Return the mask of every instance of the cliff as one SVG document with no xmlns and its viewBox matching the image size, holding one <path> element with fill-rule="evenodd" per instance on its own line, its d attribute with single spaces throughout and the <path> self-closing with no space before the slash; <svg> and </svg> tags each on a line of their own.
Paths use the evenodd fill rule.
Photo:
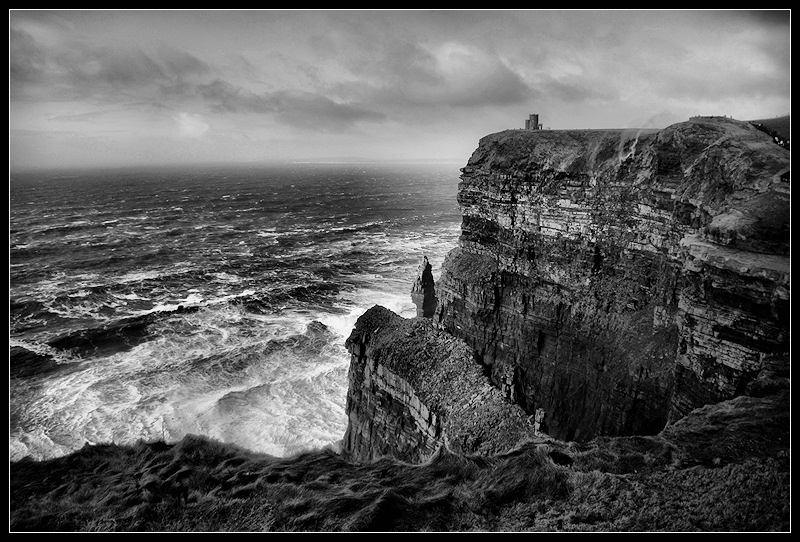
<svg viewBox="0 0 800 542">
<path fill-rule="evenodd" d="M 384 314 L 378 326 L 374 308 L 359 322 L 348 343 L 352 356 L 348 402 L 349 426 L 343 447 L 351 458 L 362 460 L 388 454 L 414 462 L 423 459 L 441 444 L 456 442 L 455 451 L 486 453 L 506 447 L 522 435 L 546 435 L 565 441 L 588 441 L 601 435 L 654 435 L 697 408 L 750 393 L 763 395 L 788 387 L 789 315 L 789 153 L 752 125 L 725 118 L 697 118 L 660 130 L 506 131 L 484 137 L 462 171 L 458 197 L 463 216 L 460 244 L 447 256 L 436 288 L 434 318 L 402 323 Z M 499 436 L 498 393 L 478 392 L 488 379 L 506 402 L 507 414 L 528 424 L 516 424 L 507 436 Z M 479 428 L 496 426 L 491 443 Z M 468 412 L 472 434 L 459 426 Z M 469 386 L 453 379 L 469 373 Z M 420 298 L 421 278 L 411 292 Z"/>
<path fill-rule="evenodd" d="M 347 399 L 348 425 L 342 448 L 347 457 L 361 461 L 391 456 L 417 464 L 431 456 L 443 445 L 455 453 L 490 455 L 504 452 L 535 435 L 534 429 L 524 412 L 506 401 L 500 392 L 489 383 L 469 347 L 426 318 L 405 319 L 380 306 L 375 306 L 360 317 L 346 344 L 352 355 L 349 373 L 349 390 Z"/>
<path fill-rule="evenodd" d="M 698 118 L 657 131 L 506 131 L 483 138 L 464 169 L 458 197 L 464 218 L 459 246 L 447 258 L 437 287 L 439 299 L 436 319 L 474 348 L 499 389 L 530 413 L 541 412 L 549 435 L 568 440 L 588 440 L 598 435 L 651 434 L 695 408 L 738 396 L 769 366 L 789 367 L 789 153 L 752 125 L 724 118 Z"/>
</svg>

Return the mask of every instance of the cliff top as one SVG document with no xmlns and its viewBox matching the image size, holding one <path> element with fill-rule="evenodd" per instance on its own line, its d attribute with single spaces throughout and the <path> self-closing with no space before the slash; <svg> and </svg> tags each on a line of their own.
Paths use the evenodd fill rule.
<svg viewBox="0 0 800 542">
<path fill-rule="evenodd" d="M 549 196 L 559 196 L 570 188 L 564 184 L 568 176 L 589 182 L 584 197 L 598 201 L 597 195 L 606 190 L 627 190 L 635 196 L 635 203 L 649 204 L 661 194 L 668 194 L 676 213 L 678 204 L 691 206 L 703 220 L 698 225 L 704 238 L 719 245 L 746 249 L 757 253 L 789 255 L 789 237 L 790 152 L 762 130 L 750 123 L 724 117 L 696 117 L 660 130 L 508 130 L 484 136 L 462 171 L 462 180 L 469 178 L 471 182 L 518 183 L 513 189 Z"/>
<path fill-rule="evenodd" d="M 662 139 L 669 139 L 676 133 L 680 133 L 683 141 L 692 140 L 694 150 L 701 150 L 710 145 L 719 145 L 724 140 L 737 140 L 748 146 L 758 146 L 775 152 L 769 153 L 781 156 L 780 150 L 787 154 L 786 150 L 779 147 L 770 136 L 749 122 L 723 117 L 694 117 L 686 121 L 669 126 L 663 129 L 641 128 L 595 129 L 537 130 L 510 129 L 490 134 L 481 138 L 479 146 L 468 161 L 468 166 L 478 165 L 485 158 L 487 149 L 501 150 L 505 153 L 514 153 L 519 157 L 522 152 L 535 150 L 533 146 L 550 143 L 557 143 L 569 148 L 578 145 L 574 150 L 585 152 L 588 145 L 601 143 L 606 140 L 623 141 L 634 139 L 649 139 L 656 136 Z"/>
</svg>

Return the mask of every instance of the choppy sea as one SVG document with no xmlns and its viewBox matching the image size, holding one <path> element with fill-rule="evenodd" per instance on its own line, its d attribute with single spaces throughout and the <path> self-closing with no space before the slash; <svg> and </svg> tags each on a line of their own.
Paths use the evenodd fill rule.
<svg viewBox="0 0 800 542">
<path fill-rule="evenodd" d="M 359 315 L 376 303 L 409 318 L 416 313 L 409 294 L 422 256 L 428 256 L 437 279 L 445 254 L 456 245 L 461 221 L 456 196 L 460 164 L 378 164 L 352 163 L 221 167 L 187 167 L 10 173 L 9 293 L 9 460 L 53 458 L 97 442 L 128 444 L 141 440 L 177 441 L 187 434 L 198 434 L 274 456 L 287 456 L 304 450 L 338 445 L 346 429 L 345 405 L 349 356 L 343 345 Z"/>
</svg>

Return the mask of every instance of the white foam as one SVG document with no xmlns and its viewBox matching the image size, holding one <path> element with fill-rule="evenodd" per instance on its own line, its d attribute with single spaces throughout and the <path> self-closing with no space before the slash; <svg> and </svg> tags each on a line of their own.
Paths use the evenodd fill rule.
<svg viewBox="0 0 800 542">
<path fill-rule="evenodd" d="M 243 279 L 239 276 L 223 272 L 212 273 L 212 275 L 219 281 L 227 283 L 240 283 Z"/>
<path fill-rule="evenodd" d="M 18 430 L 10 432 L 10 453 L 17 459 L 23 454 L 39 459 L 61 455 L 90 442 L 133 443 L 140 439 L 166 438 L 173 442 L 192 432 L 274 455 L 287 455 L 303 449 L 332 445 L 344 435 L 348 360 L 337 332 L 328 338 L 334 342 L 320 344 L 303 333 L 315 315 L 288 311 L 281 316 L 252 315 L 237 306 L 229 304 L 196 312 L 181 318 L 173 331 L 166 327 L 160 331 L 160 338 L 107 358 L 87 361 L 78 369 L 66 375 L 51 375 L 44 385 L 36 388 L 16 407 L 23 418 L 21 427 L 40 427 L 36 433 Z"/>
<path fill-rule="evenodd" d="M 115 308 L 121 305 L 118 303 L 107 301 L 93 301 L 79 296 L 77 299 L 85 299 L 85 301 L 66 306 L 56 304 L 54 299 L 43 303 L 48 312 L 52 313 L 67 319 L 88 319 L 103 323 L 110 322 L 113 318 L 110 316 L 104 316 L 101 312 L 103 307 Z"/>
<path fill-rule="evenodd" d="M 232 302 L 239 298 L 256 295 L 254 288 L 236 292 L 244 278 L 220 271 L 203 287 L 172 291 L 167 286 L 151 290 L 155 307 L 128 312 L 135 315 L 175 310 L 180 306 L 200 306 L 200 310 L 161 317 L 151 324 L 154 339 L 108 357 L 86 360 L 68 374 L 52 373 L 44 376 L 44 385 L 26 390 L 15 407 L 21 418 L 20 427 L 10 428 L 10 456 L 56 457 L 90 442 L 131 443 L 159 438 L 175 441 L 192 432 L 278 456 L 316 447 L 331 446 L 341 439 L 346 427 L 345 405 L 349 356 L 343 345 L 359 316 L 376 303 L 408 318 L 417 314 L 409 294 L 419 260 L 425 254 L 436 271 L 458 236 L 458 225 L 437 233 L 434 229 L 408 233 L 391 230 L 365 232 L 372 224 L 326 226 L 333 232 L 355 230 L 343 240 L 306 246 L 287 256 L 325 258 L 361 251 L 372 256 L 365 264 L 372 272 L 346 276 L 348 283 L 335 300 L 335 306 L 324 309 L 288 299 L 268 314 L 252 314 Z M 113 279 L 116 284 L 138 283 L 174 273 L 176 267 L 132 272 Z M 289 284 L 279 272 L 275 276 L 280 289 L 319 283 L 319 277 L 311 269 L 295 269 L 291 274 L 296 284 Z M 274 228 L 258 228 L 254 236 L 276 243 L 281 236 L 319 233 L 320 229 L 301 227 L 280 233 Z M 58 286 L 67 285 L 76 299 L 88 298 L 87 285 L 75 286 L 74 277 L 63 276 Z M 124 301 L 148 300 L 131 290 L 140 287 L 128 285 L 125 291 L 112 296 Z M 326 325 L 331 334 L 306 334 L 308 324 L 316 319 Z M 97 319 L 97 305 L 78 308 Z M 258 288 L 268 292 L 267 279 Z M 230 224 L 213 228 L 232 229 Z"/>
<path fill-rule="evenodd" d="M 120 299 L 131 300 L 141 300 L 148 301 L 148 299 L 140 296 L 134 292 L 135 293 L 123 294 L 112 294 L 112 297 L 113 296 Z"/>
<path fill-rule="evenodd" d="M 115 279 L 114 282 L 123 284 L 133 282 L 142 282 L 148 280 L 154 280 L 161 276 L 164 272 L 163 270 L 149 270 L 145 271 L 139 271 L 127 273 L 126 274 Z"/>
</svg>

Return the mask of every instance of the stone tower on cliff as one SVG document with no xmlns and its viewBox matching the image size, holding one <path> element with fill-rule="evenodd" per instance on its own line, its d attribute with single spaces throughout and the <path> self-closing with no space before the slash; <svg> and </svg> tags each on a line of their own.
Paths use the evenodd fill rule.
<svg viewBox="0 0 800 542">
<path fill-rule="evenodd" d="M 539 123 L 539 114 L 530 114 L 528 119 L 525 120 L 525 130 L 541 130 L 543 125 Z"/>
</svg>

